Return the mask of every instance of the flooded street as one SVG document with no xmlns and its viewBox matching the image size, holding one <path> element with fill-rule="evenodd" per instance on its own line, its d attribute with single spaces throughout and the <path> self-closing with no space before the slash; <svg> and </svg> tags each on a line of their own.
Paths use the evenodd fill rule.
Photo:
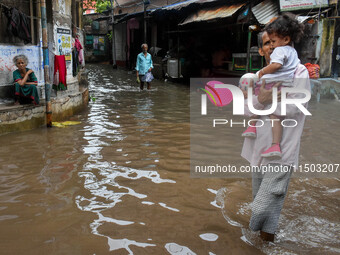
<svg viewBox="0 0 340 255">
<path fill-rule="evenodd" d="M 290 184 L 288 195 L 283 209 L 276 243 L 268 245 L 259 242 L 247 228 L 250 215 L 251 189 L 251 179 L 190 179 L 190 129 L 189 88 L 183 85 L 154 81 L 151 91 L 140 91 L 134 75 L 118 70 L 106 65 L 87 65 L 89 72 L 90 94 L 93 99 L 86 110 L 69 120 L 81 121 L 79 125 L 50 129 L 42 128 L 30 131 L 0 136 L 0 246 L 6 254 L 214 254 L 340 254 L 340 248 L 340 179 L 309 179 L 293 178 Z M 338 119 L 340 102 L 332 101 L 311 102 L 310 107 L 314 117 L 307 119 L 301 147 L 301 160 L 305 162 L 312 158 L 328 157 L 329 163 L 339 163 L 339 149 L 340 134 L 335 132 L 340 123 Z M 239 133 L 229 135 L 228 140 L 242 145 L 241 138 Z M 239 147 L 228 155 L 241 160 Z M 329 130 L 323 119 L 330 118 L 333 128 Z M 316 143 L 312 132 L 323 134 Z"/>
</svg>

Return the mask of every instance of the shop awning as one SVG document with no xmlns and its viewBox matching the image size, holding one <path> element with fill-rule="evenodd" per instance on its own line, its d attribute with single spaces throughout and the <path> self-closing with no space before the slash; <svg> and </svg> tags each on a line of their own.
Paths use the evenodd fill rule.
<svg viewBox="0 0 340 255">
<path fill-rule="evenodd" d="M 172 10 L 176 10 L 178 11 L 192 4 L 202 4 L 210 2 L 214 2 L 218 0 L 188 0 L 186 1 L 185 1 L 177 3 L 163 7 L 157 10 L 165 10 L 169 11 Z"/>
<path fill-rule="evenodd" d="M 266 0 L 257 5 L 253 7 L 252 6 L 252 11 L 255 17 L 260 24 L 263 25 L 267 24 L 269 21 L 275 17 L 276 17 L 280 14 L 278 14 L 279 8 L 277 4 L 271 0 Z"/>
<path fill-rule="evenodd" d="M 217 0 L 188 0 L 181 2 L 165 6 L 152 9 L 147 9 L 147 13 L 150 14 L 152 14 L 156 12 L 161 13 L 171 11 L 181 11 L 182 9 L 191 5 L 201 5 L 212 2 L 219 1 Z M 138 11 L 140 12 L 131 13 L 127 14 L 122 18 L 117 21 L 117 23 L 119 23 L 138 16 L 142 16 L 144 13 L 144 11 Z"/>
<path fill-rule="evenodd" d="M 189 16 L 181 23 L 178 25 L 183 25 L 195 22 L 207 21 L 224 18 L 230 17 L 235 13 L 242 7 L 246 4 L 236 4 L 234 5 L 226 6 L 210 8 L 206 9 L 202 9 L 193 14 Z"/>
</svg>

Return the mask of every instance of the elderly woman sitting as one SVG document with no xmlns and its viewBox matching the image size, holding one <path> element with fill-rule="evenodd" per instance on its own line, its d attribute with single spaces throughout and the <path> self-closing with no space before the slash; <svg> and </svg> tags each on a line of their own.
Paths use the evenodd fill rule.
<svg viewBox="0 0 340 255">
<path fill-rule="evenodd" d="M 34 73 L 31 69 L 26 68 L 28 61 L 27 57 L 24 55 L 18 55 L 13 58 L 13 61 L 15 65 L 16 65 L 18 69 L 13 72 L 13 76 L 15 87 L 15 104 L 18 105 L 19 103 L 19 99 L 22 98 L 27 98 L 31 100 L 35 105 L 39 104 L 39 97 L 37 89 L 37 86 L 38 82 L 36 77 Z"/>
</svg>

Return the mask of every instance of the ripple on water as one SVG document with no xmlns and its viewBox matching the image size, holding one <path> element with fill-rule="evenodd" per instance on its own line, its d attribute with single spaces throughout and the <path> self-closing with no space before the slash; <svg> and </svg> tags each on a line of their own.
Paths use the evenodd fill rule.
<svg viewBox="0 0 340 255">
<path fill-rule="evenodd" d="M 278 230 L 275 239 L 275 243 L 265 243 L 260 240 L 258 233 L 251 231 L 244 222 L 244 216 L 250 217 L 251 213 L 251 203 L 241 201 L 247 199 L 238 198 L 239 204 L 235 207 L 234 199 L 239 195 L 246 197 L 239 189 L 239 185 L 237 186 L 230 185 L 229 189 L 223 188 L 217 191 L 215 200 L 216 204 L 220 206 L 223 216 L 230 225 L 240 227 L 243 235 L 240 239 L 248 244 L 256 247 L 267 254 L 297 254 L 312 253 L 316 251 L 320 254 L 333 254 L 340 252 L 340 241 L 338 237 L 340 230 L 340 224 L 337 217 L 333 217 L 329 214 L 338 211 L 337 201 L 340 199 L 335 199 L 333 203 L 329 204 L 328 211 L 324 211 L 323 207 L 327 208 L 320 203 L 319 196 L 326 200 L 331 201 L 330 197 L 333 192 L 329 192 L 325 184 L 329 184 L 328 188 L 334 185 L 338 185 L 339 181 L 333 179 L 331 182 L 326 179 L 292 179 L 291 181 L 291 186 L 293 186 L 287 196 L 285 205 L 281 213 Z"/>
<path fill-rule="evenodd" d="M 1 249 L 16 254 L 84 254 L 106 254 L 110 252 L 116 254 L 226 254 L 263 254 L 339 254 L 339 179 L 292 179 L 281 217 L 276 244 L 265 244 L 260 242 L 257 234 L 249 231 L 248 226 L 250 214 L 251 179 L 191 179 L 189 174 L 190 162 L 190 128 L 195 123 L 190 123 L 189 90 L 186 86 L 154 81 L 152 91 L 140 91 L 133 75 L 101 65 L 86 65 L 89 70 L 89 87 L 92 100 L 86 110 L 72 119 L 82 121 L 81 125 L 68 127 L 64 129 L 39 129 L 1 136 L 0 157 L 0 195 Z M 301 163 L 315 162 L 338 162 L 340 133 L 336 129 L 339 125 L 338 115 L 339 103 L 323 102 L 310 104 L 313 116 L 307 118 L 301 146 Z M 227 154 L 231 164 L 240 162 L 240 152 L 235 146 L 242 147 L 241 130 L 225 130 L 228 153 L 221 151 L 220 156 Z M 199 143 L 195 144 L 200 154 L 211 153 L 211 149 L 224 143 L 224 138 L 216 142 L 211 139 L 206 148 Z M 191 135 L 198 141 L 202 138 L 214 138 L 214 134 L 197 126 L 197 133 Z M 239 227 L 231 226 L 235 221 Z"/>
<path fill-rule="evenodd" d="M 196 253 L 195 253 L 188 248 L 189 247 L 178 245 L 180 244 L 172 243 L 167 243 L 165 246 L 165 247 L 170 254 L 173 255 L 196 255 Z"/>
</svg>

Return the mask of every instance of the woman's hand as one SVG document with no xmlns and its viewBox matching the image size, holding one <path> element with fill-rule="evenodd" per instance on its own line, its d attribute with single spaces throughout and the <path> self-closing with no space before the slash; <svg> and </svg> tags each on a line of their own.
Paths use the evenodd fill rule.
<svg viewBox="0 0 340 255">
<path fill-rule="evenodd" d="M 265 81 L 263 81 L 259 91 L 258 98 L 259 103 L 263 105 L 267 105 L 272 103 L 272 96 L 273 90 L 272 88 L 274 87 L 279 88 L 277 87 L 281 86 L 281 82 L 276 83 L 271 89 L 266 89 L 265 86 Z M 281 101 L 281 91 L 278 91 L 277 94 L 277 100 L 280 101 Z"/>
<path fill-rule="evenodd" d="M 34 72 L 32 71 L 34 70 L 29 69 L 31 70 L 28 70 L 26 74 L 29 75 Z"/>
<path fill-rule="evenodd" d="M 249 98 L 248 97 L 248 93 L 247 89 L 241 89 L 243 93 L 245 99 Z M 249 87 L 253 88 L 254 87 L 254 83 L 253 79 L 250 79 L 249 86 Z"/>
<path fill-rule="evenodd" d="M 151 72 L 152 68 L 150 67 L 148 71 L 149 72 Z"/>
</svg>

